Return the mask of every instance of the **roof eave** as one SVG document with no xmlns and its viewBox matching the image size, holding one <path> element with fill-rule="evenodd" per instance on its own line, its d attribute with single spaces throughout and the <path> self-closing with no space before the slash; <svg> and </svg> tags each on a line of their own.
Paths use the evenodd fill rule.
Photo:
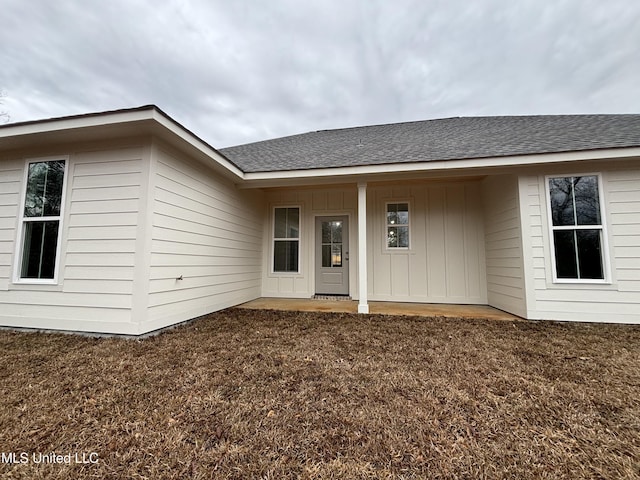
<svg viewBox="0 0 640 480">
<path fill-rule="evenodd" d="M 225 156 L 206 142 L 174 120 L 155 105 L 148 105 L 143 107 L 80 115 L 11 124 L 0 127 L 0 150 L 8 150 L 18 148 L 22 148 L 39 139 L 51 140 L 52 135 L 59 139 L 65 140 L 80 138 L 88 132 L 93 132 L 95 138 L 99 138 L 102 134 L 107 135 L 106 129 L 112 129 L 111 135 L 122 136 L 124 132 L 135 131 L 136 126 L 142 131 L 158 136 L 183 149 L 191 149 L 213 161 L 213 166 L 226 172 L 235 181 L 243 181 L 244 173 Z"/>
<path fill-rule="evenodd" d="M 297 184 L 330 183 L 353 181 L 368 177 L 379 177 L 392 174 L 399 174 L 415 172 L 421 173 L 470 170 L 474 170 L 501 167 L 518 167 L 569 162 L 594 160 L 617 159 L 640 157 L 640 147 L 617 148 L 593 150 L 505 156 L 403 163 L 392 163 L 373 165 L 297 170 L 292 170 L 265 172 L 250 172 L 244 174 L 245 186 L 262 187 Z"/>
<path fill-rule="evenodd" d="M 245 173 L 223 154 L 219 151 L 173 119 L 161 110 L 156 108 L 154 114 L 154 119 L 168 131 L 172 133 L 175 137 L 180 139 L 203 154 L 211 158 L 218 166 L 223 168 L 231 174 L 235 181 L 239 181 L 244 180 Z"/>
<path fill-rule="evenodd" d="M 139 121 L 147 120 L 151 119 L 155 110 L 159 110 L 153 105 L 147 105 L 141 107 L 87 114 L 67 116 L 63 117 L 21 122 L 0 126 L 0 140 L 4 138 L 15 137 L 70 130 Z"/>
</svg>

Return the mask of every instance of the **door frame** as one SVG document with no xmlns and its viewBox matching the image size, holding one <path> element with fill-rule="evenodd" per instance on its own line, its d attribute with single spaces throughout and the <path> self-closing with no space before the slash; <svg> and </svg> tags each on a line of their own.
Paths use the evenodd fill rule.
<svg viewBox="0 0 640 480">
<path fill-rule="evenodd" d="M 312 291 L 316 294 L 323 295 L 318 293 L 317 273 L 320 263 L 318 253 L 318 218 L 329 218 L 344 217 L 347 222 L 347 240 L 346 249 L 343 242 L 343 254 L 346 255 L 346 262 L 345 271 L 347 275 L 346 285 L 347 289 L 347 294 L 334 294 L 337 296 L 347 296 L 351 295 L 352 261 L 351 246 L 353 243 L 351 240 L 351 233 L 352 214 L 348 212 L 324 212 L 313 214 L 313 247 L 311 252 L 313 269 L 313 287 Z"/>
</svg>

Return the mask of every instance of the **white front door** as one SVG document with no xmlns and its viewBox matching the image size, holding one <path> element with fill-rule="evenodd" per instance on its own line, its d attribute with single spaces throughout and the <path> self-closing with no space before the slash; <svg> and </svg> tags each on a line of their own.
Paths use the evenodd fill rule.
<svg viewBox="0 0 640 480">
<path fill-rule="evenodd" d="M 335 295 L 349 295 L 349 282 L 348 278 L 349 268 L 348 216 L 332 216 L 330 217 L 316 217 L 315 262 L 315 276 L 316 284 L 315 288 L 316 294 Z"/>
</svg>

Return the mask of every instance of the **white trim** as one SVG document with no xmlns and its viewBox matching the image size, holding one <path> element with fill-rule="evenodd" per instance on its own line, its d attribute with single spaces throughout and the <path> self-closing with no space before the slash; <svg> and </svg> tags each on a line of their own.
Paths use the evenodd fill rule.
<svg viewBox="0 0 640 480">
<path fill-rule="evenodd" d="M 66 200 L 66 191 L 68 183 L 69 167 L 70 164 L 69 155 L 58 155 L 56 156 L 25 158 L 22 187 L 20 190 L 21 199 L 18 217 L 18 226 L 15 247 L 14 260 L 13 283 L 17 285 L 57 285 L 59 276 L 61 254 Z M 65 161 L 63 181 L 61 196 L 60 212 L 58 216 L 38 217 L 35 219 L 25 220 L 24 213 L 28 183 L 29 165 L 33 163 L 37 163 L 57 161 Z M 44 279 L 22 278 L 21 274 L 24 243 L 24 228 L 25 222 L 48 221 L 58 220 L 58 228 L 54 274 L 53 279 Z"/>
<path fill-rule="evenodd" d="M 522 277 L 523 299 L 522 311 L 518 314 L 529 319 L 529 311 L 534 308 L 536 303 L 534 271 L 533 250 L 531 231 L 532 227 L 528 187 L 530 178 L 534 178 L 537 185 L 538 195 L 540 195 L 540 179 L 538 175 L 534 177 L 520 175 L 516 177 L 518 226 L 519 228 L 521 254 L 520 261 L 522 272 Z M 545 254 L 545 259 L 548 258 Z"/>
<path fill-rule="evenodd" d="M 603 188 L 602 172 L 592 172 L 588 173 L 556 174 L 544 176 L 545 188 L 545 198 L 547 217 L 547 226 L 549 238 L 552 280 L 552 284 L 611 284 L 611 273 L 609 257 L 608 236 L 606 225 L 605 202 Z M 597 178 L 600 214 L 600 225 L 585 225 L 553 226 L 553 215 L 551 209 L 551 202 L 549 184 L 549 180 L 553 178 L 581 177 L 594 176 Z M 603 273 L 603 279 L 558 278 L 555 251 L 554 230 L 565 230 L 569 231 L 582 230 L 600 230 L 601 244 L 601 257 Z M 576 265 L 579 267 L 579 261 Z"/>
<path fill-rule="evenodd" d="M 352 166 L 329 168 L 318 168 L 303 170 L 283 170 L 268 172 L 252 172 L 246 173 L 237 167 L 222 154 L 178 123 L 155 106 L 149 106 L 143 108 L 109 112 L 46 120 L 6 126 L 0 129 L 0 139 L 22 137 L 44 134 L 51 132 L 71 132 L 108 126 L 121 126 L 132 125 L 149 126 L 147 132 L 155 134 L 168 133 L 206 156 L 229 173 L 245 187 L 260 187 L 261 183 L 274 185 L 280 181 L 300 179 L 313 179 L 318 180 L 335 178 L 345 180 L 349 176 L 401 174 L 411 172 L 450 171 L 478 168 L 504 167 L 534 165 L 591 160 L 640 157 L 640 147 L 626 147 L 589 150 L 489 157 L 402 163 L 386 163 L 374 165 Z M 153 129 L 161 126 L 162 131 Z"/>
<path fill-rule="evenodd" d="M 282 171 L 244 173 L 243 178 L 246 182 L 257 182 L 262 181 L 330 177 L 338 177 L 398 173 L 418 171 L 439 171 L 508 166 L 522 166 L 588 160 L 595 160 L 617 158 L 640 157 L 640 147 L 626 147 L 623 148 L 536 154 L 450 160 L 438 160 L 422 162 L 398 163 L 389 163 L 374 165 L 311 169 L 305 170 L 280 170 Z"/>
<path fill-rule="evenodd" d="M 137 222 L 137 231 L 135 241 L 135 257 L 133 273 L 133 280 L 131 299 L 131 320 L 137 327 L 140 334 L 150 329 L 147 323 L 149 319 L 149 295 L 151 279 L 151 265 L 154 224 L 154 217 L 156 197 L 156 187 L 158 180 L 158 164 L 161 154 L 157 141 L 153 140 L 144 146 L 141 163 L 142 177 L 140 184 L 140 196 L 138 201 Z"/>
<path fill-rule="evenodd" d="M 171 118 L 154 108 L 152 111 L 152 118 L 172 133 L 186 142 L 215 161 L 218 165 L 223 167 L 239 179 L 244 179 L 244 172 L 241 170 L 201 139 L 188 131 L 182 127 Z"/>
<path fill-rule="evenodd" d="M 139 110 L 125 111 L 105 112 L 101 114 L 92 114 L 68 117 L 32 122 L 21 123 L 14 125 L 7 125 L 0 129 L 0 138 L 5 138 L 54 132 L 58 132 L 90 127 L 102 127 L 108 125 L 116 125 L 131 122 L 138 122 L 153 119 L 152 108 Z"/>
<path fill-rule="evenodd" d="M 367 188 L 367 183 L 358 183 L 358 200 L 357 204 L 358 218 L 358 292 L 359 298 L 358 309 L 358 313 L 365 314 L 369 314 L 368 295 L 367 260 L 367 220 L 366 216 Z"/>
<path fill-rule="evenodd" d="M 411 234 L 412 230 L 411 225 L 411 213 L 412 209 L 411 200 L 405 200 L 404 199 L 398 200 L 394 199 L 389 201 L 385 201 L 384 210 L 384 237 L 383 242 L 385 253 L 404 252 L 410 251 L 412 246 L 412 241 Z M 392 204 L 396 205 L 404 203 L 407 203 L 408 223 L 406 224 L 398 224 L 398 226 L 406 226 L 408 229 L 408 247 L 390 247 L 388 244 L 388 229 L 390 225 L 387 220 L 388 206 Z"/>
<path fill-rule="evenodd" d="M 301 263 L 302 257 L 301 251 L 302 245 L 301 239 L 302 241 L 303 216 L 302 205 L 298 204 L 285 204 L 281 205 L 273 205 L 271 211 L 271 227 L 270 250 L 270 258 L 269 256 L 270 266 L 269 271 L 271 275 L 278 276 L 302 275 L 302 267 Z M 298 262 L 297 271 L 274 271 L 275 241 L 298 241 Z M 297 239 L 295 238 L 275 238 L 275 209 L 297 208 L 299 216 L 298 235 Z"/>
<path fill-rule="evenodd" d="M 93 129 L 108 126 L 123 126 L 127 124 L 138 125 L 153 125 L 161 127 L 171 134 L 178 138 L 205 155 L 227 171 L 232 174 L 235 180 L 244 180 L 244 173 L 224 156 L 200 138 L 182 126 L 154 105 L 143 108 L 99 113 L 95 114 L 82 115 L 8 125 L 0 129 L 0 139 L 16 137 L 23 137 L 54 132 L 61 134 L 65 132 L 71 133 L 83 129 Z M 159 133 L 152 128 L 148 130 L 153 133 Z"/>
</svg>

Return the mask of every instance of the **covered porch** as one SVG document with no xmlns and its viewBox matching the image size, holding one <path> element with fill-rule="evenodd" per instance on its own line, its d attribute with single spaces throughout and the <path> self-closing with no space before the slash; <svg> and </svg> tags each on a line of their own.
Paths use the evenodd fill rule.
<svg viewBox="0 0 640 480">
<path fill-rule="evenodd" d="M 521 321 L 523 318 L 486 305 L 431 304 L 421 303 L 414 303 L 369 301 L 369 314 L 394 315 L 401 315 L 471 319 L 476 318 L 506 321 Z M 263 297 L 241 304 L 236 308 L 293 311 L 347 313 L 358 313 L 358 302 L 350 300 L 333 300 L 286 298 L 277 298 Z"/>
<path fill-rule="evenodd" d="M 386 180 L 328 185 L 310 185 L 273 187 L 265 190 L 266 221 L 264 229 L 261 297 L 309 299 L 315 295 L 330 294 L 349 296 L 358 301 L 357 313 L 371 313 L 370 302 L 394 302 L 432 304 L 486 305 L 490 303 L 487 293 L 487 262 L 485 248 L 485 217 L 482 206 L 483 177 Z M 341 227 L 338 241 L 333 234 L 325 236 L 325 225 Z"/>
</svg>

